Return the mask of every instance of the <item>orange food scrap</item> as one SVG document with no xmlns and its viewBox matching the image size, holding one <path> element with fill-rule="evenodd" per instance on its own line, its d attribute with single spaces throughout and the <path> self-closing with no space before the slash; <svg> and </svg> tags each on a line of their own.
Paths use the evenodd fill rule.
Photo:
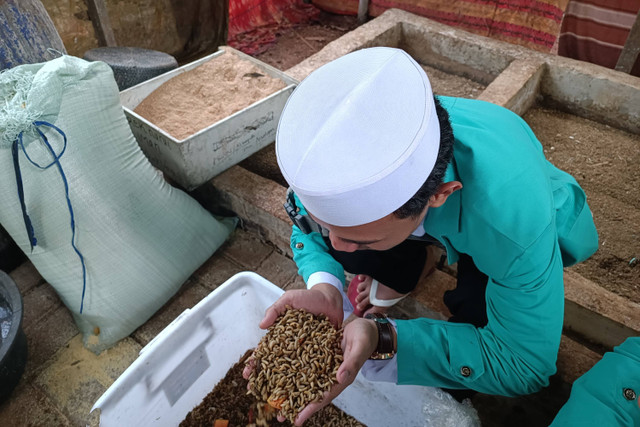
<svg viewBox="0 0 640 427">
<path fill-rule="evenodd" d="M 269 399 L 268 398 L 267 403 L 274 408 L 280 410 L 283 402 L 284 402 L 285 399 L 284 398 L 281 398 L 277 399 L 272 399 L 274 400 Z"/>
<path fill-rule="evenodd" d="M 221 419 L 216 419 L 214 422 L 213 427 L 228 427 L 229 425 L 229 420 Z"/>
<path fill-rule="evenodd" d="M 276 411 L 276 408 L 275 408 L 268 404 L 264 404 L 263 409 L 263 413 L 268 415 Z"/>
</svg>

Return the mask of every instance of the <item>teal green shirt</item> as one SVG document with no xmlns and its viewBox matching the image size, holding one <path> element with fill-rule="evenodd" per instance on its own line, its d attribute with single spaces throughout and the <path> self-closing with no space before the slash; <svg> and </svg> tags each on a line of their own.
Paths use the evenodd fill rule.
<svg viewBox="0 0 640 427">
<path fill-rule="evenodd" d="M 585 259 L 597 250 L 597 235 L 584 193 L 572 177 L 556 168 L 545 159 L 541 145 L 529 127 L 519 116 L 504 108 L 486 102 L 458 98 L 440 97 L 443 106 L 449 113 L 455 139 L 454 156 L 445 176 L 445 181 L 459 180 L 464 188 L 452 194 L 442 206 L 429 209 L 423 225 L 427 233 L 436 238 L 446 247 L 449 263 L 457 262 L 459 252 L 470 255 L 479 269 L 489 277 L 486 292 L 488 324 L 483 328 L 428 319 L 398 320 L 398 383 L 451 388 L 468 388 L 489 394 L 518 395 L 531 393 L 548 384 L 548 377 L 553 374 L 562 330 L 564 308 L 563 267 Z M 291 237 L 294 258 L 305 281 L 312 272 L 325 271 L 344 278 L 341 266 L 328 255 L 326 246 L 317 232 L 305 236 L 295 226 Z M 303 249 L 295 249 L 298 242 L 303 243 Z"/>
<path fill-rule="evenodd" d="M 609 427 L 640 427 L 640 408 L 638 404 L 638 397 L 640 393 L 640 337 L 631 337 L 611 352 L 606 353 L 602 359 L 590 370 L 574 382 L 569 400 L 561 409 L 550 427 L 571 427 L 580 426 Z"/>
</svg>

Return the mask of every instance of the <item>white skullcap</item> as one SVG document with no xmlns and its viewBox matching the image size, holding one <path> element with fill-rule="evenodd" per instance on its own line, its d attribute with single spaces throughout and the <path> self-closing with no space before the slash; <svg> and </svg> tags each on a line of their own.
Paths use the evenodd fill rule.
<svg viewBox="0 0 640 427">
<path fill-rule="evenodd" d="M 440 131 L 430 83 L 423 69 L 404 50 L 378 47 L 355 51 L 323 66 L 312 73 L 297 87 L 289 98 L 280 119 L 276 137 L 276 152 L 279 166 L 284 177 L 309 212 L 326 223 L 339 226 L 352 226 L 365 224 L 382 218 L 398 209 L 414 195 L 428 177 L 435 163 L 439 149 Z"/>
</svg>

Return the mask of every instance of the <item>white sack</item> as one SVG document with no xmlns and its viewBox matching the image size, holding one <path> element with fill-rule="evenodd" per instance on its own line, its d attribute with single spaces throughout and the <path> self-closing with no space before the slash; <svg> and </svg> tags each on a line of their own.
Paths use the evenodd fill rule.
<svg viewBox="0 0 640 427">
<path fill-rule="evenodd" d="M 168 185 L 147 160 L 134 139 L 120 104 L 118 88 L 108 65 L 64 56 L 46 63 L 17 66 L 0 74 L 0 222 L 71 311 L 84 337 L 85 346 L 98 353 L 128 335 L 143 323 L 175 293 L 181 285 L 225 240 L 235 225 L 235 219 L 217 220 L 188 195 Z M 31 250 L 19 199 L 11 147 L 21 133 L 25 150 L 32 161 L 43 166 L 54 163 L 44 171 L 33 165 L 22 150 L 18 151 L 26 210 L 32 222 L 37 245 Z M 86 291 L 83 299 L 83 272 L 81 258 L 72 245 L 71 217 L 61 171 L 37 130 L 44 133 L 56 155 L 60 155 L 64 147 L 62 135 L 48 124 L 56 126 L 66 135 L 68 145 L 58 160 L 68 184 L 69 199 L 75 220 L 75 246 L 83 257 L 86 268 Z M 33 122 L 47 122 L 37 126 Z"/>
</svg>

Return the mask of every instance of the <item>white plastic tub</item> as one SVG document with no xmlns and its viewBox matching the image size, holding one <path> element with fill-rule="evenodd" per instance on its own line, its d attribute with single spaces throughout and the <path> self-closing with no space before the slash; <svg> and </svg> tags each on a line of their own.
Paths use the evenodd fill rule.
<svg viewBox="0 0 640 427">
<path fill-rule="evenodd" d="M 120 93 L 121 102 L 132 131 L 139 145 L 152 164 L 170 177 L 187 190 L 192 190 L 232 166 L 238 163 L 275 140 L 276 127 L 285 104 L 298 82 L 278 69 L 230 47 L 223 46 L 215 53 L 127 89 Z M 285 83 L 286 87 L 205 128 L 182 140 L 177 139 L 138 114 L 134 110 L 141 102 L 164 83 L 180 74 L 195 68 L 221 55 L 226 51 L 233 53 L 238 60 L 251 62 L 266 74 Z"/>
<path fill-rule="evenodd" d="M 257 327 L 266 309 L 283 293 L 281 289 L 255 273 L 243 272 L 232 277 L 191 309 L 187 309 L 146 346 L 141 350 L 138 358 L 97 401 L 92 409 L 101 408 L 100 426 L 176 426 L 183 420 L 189 411 L 198 405 L 248 349 L 255 347 L 265 332 Z M 435 423 L 426 414 L 441 405 L 445 413 L 457 410 L 461 405 L 451 399 L 444 400 L 437 396 L 437 389 L 415 386 L 399 386 L 389 383 L 373 383 L 360 377 L 334 401 L 335 405 L 368 426 L 447 426 L 441 420 Z M 473 426 L 473 418 L 463 414 L 462 418 L 454 417 L 452 427 Z"/>
</svg>

